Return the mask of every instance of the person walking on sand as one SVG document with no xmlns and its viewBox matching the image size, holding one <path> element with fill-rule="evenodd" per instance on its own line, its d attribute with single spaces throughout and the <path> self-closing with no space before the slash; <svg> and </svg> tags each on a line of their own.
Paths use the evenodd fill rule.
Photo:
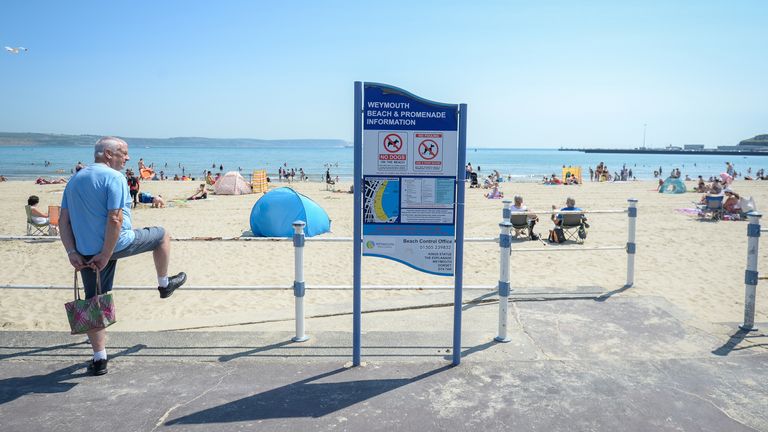
<svg viewBox="0 0 768 432">
<path fill-rule="evenodd" d="M 95 163 L 81 170 L 67 185 L 63 193 L 60 220 L 60 235 L 70 263 L 75 269 L 80 271 L 87 299 L 96 296 L 96 278 L 99 273 L 102 293 L 111 292 L 117 260 L 152 250 L 158 283 L 158 290 L 161 298 L 166 298 L 186 282 L 186 274 L 182 272 L 168 278 L 168 269 L 170 258 L 170 236 L 163 227 L 147 227 L 140 229 L 131 229 L 131 201 L 127 182 L 120 172 L 129 159 L 127 142 L 115 137 L 102 137 L 94 146 Z M 89 372 L 94 375 L 107 374 L 106 328 L 88 330 L 88 335 L 94 355 L 88 366 Z"/>
</svg>

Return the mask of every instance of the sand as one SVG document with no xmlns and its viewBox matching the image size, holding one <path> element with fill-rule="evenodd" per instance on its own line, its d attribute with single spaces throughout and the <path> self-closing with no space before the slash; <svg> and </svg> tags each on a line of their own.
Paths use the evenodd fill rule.
<svg viewBox="0 0 768 432">
<path fill-rule="evenodd" d="M 742 322 L 748 223 L 741 221 L 702 222 L 675 209 L 692 208 L 700 194 L 669 195 L 656 193 L 654 181 L 624 183 L 588 183 L 582 186 L 548 186 L 526 183 L 502 183 L 501 189 L 508 198 L 521 193 L 530 209 L 545 210 L 553 204 L 562 205 L 567 196 L 573 196 L 580 207 L 591 209 L 623 209 L 630 197 L 638 198 L 637 245 L 635 286 L 615 295 L 663 297 L 677 307 L 676 314 L 699 328 L 713 328 L 713 324 Z M 254 291 L 214 290 L 194 291 L 181 289 L 168 300 L 160 300 L 157 291 L 115 290 L 119 321 L 111 331 L 171 330 L 203 327 L 207 330 L 292 330 L 294 297 L 291 290 Z M 173 242 L 171 272 L 186 271 L 189 286 L 293 286 L 293 249 L 291 243 L 237 242 Z M 627 255 L 622 251 L 512 253 L 511 261 L 513 293 L 542 292 L 553 294 L 619 290 L 625 283 Z M 307 243 L 305 260 L 306 316 L 338 315 L 307 320 L 308 331 L 351 331 L 352 290 L 311 290 L 312 285 L 350 285 L 352 281 L 352 243 Z M 134 211 L 134 227 L 162 225 L 174 236 L 238 236 L 249 230 L 249 212 L 260 194 L 239 196 L 216 196 L 196 202 L 173 201 L 166 209 L 139 208 Z M 73 272 L 60 242 L 48 243 L 0 241 L 0 285 L 71 285 Z M 30 289 L 0 289 L 0 329 L 68 331 L 63 305 L 73 297 L 70 290 Z M 36 185 L 30 181 L 0 182 L 0 235 L 23 235 L 25 231 L 24 205 L 29 194 L 40 195 L 42 206 L 59 203 L 64 185 Z M 392 261 L 376 258 L 363 258 L 363 285 L 433 286 L 453 284 L 453 278 L 430 276 Z M 364 330 L 406 331 L 427 328 L 451 329 L 451 307 L 366 315 Z M 291 186 L 320 204 L 332 218 L 332 237 L 352 237 L 352 194 L 329 191 L 320 183 L 295 183 Z M 468 189 L 466 211 L 466 238 L 498 237 L 503 202 L 485 199 L 482 190 Z M 464 284 L 495 286 L 499 277 L 499 252 L 496 243 L 465 243 Z M 452 302 L 453 291 L 400 291 L 364 290 L 363 310 L 396 308 Z M 589 216 L 591 227 L 585 246 L 620 246 L 627 242 L 627 214 L 595 214 Z M 151 253 L 119 261 L 115 286 L 152 286 L 156 284 Z M 143 190 L 174 200 L 193 194 L 196 182 L 144 182 Z M 759 207 L 768 201 L 768 182 L 737 181 L 732 187 L 742 195 L 754 197 Z M 496 329 L 491 309 L 483 317 L 466 319 L 464 328 L 487 327 L 490 334 Z M 758 286 L 756 321 L 764 321 L 768 308 L 768 294 Z M 513 243 L 513 248 L 562 248 L 523 241 Z M 465 291 L 464 300 L 482 297 L 493 289 Z M 550 225 L 544 217 L 536 230 L 545 234 Z M 766 246 L 760 252 L 761 267 L 766 266 Z M 338 188 L 348 191 L 349 183 Z"/>
</svg>

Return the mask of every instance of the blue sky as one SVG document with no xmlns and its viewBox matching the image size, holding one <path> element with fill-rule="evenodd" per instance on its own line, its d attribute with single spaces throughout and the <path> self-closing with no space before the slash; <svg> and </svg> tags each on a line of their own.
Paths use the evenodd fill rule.
<svg viewBox="0 0 768 432">
<path fill-rule="evenodd" d="M 647 124 L 647 146 L 687 144 L 731 145 L 768 129 L 768 1 L 631 1 L 623 2 L 414 1 L 359 2 L 331 1 L 125 1 L 4 1 L 0 18 L 0 46 L 26 46 L 30 52 L 18 55 L 0 52 L 0 131 L 80 134 L 87 133 L 142 137 L 201 136 L 223 138 L 352 138 L 352 101 L 354 80 L 388 83 L 435 101 L 469 104 L 468 139 L 470 147 L 640 146 L 643 139 L 643 124 Z"/>
</svg>

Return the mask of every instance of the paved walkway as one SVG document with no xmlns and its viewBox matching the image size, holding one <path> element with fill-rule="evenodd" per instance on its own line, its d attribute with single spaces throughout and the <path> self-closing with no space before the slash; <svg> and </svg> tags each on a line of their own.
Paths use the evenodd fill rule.
<svg viewBox="0 0 768 432">
<path fill-rule="evenodd" d="M 0 429 L 6 431 L 101 430 L 105 431 L 210 430 L 419 430 L 659 431 L 768 431 L 768 335 L 762 332 L 738 333 L 736 323 L 720 325 L 721 332 L 706 332 L 689 326 L 675 316 L 673 306 L 658 298 L 612 297 L 606 301 L 591 299 L 561 299 L 557 301 L 519 301 L 511 304 L 510 344 L 492 343 L 493 332 L 464 329 L 462 365 L 450 368 L 451 329 L 432 332 L 371 332 L 363 334 L 364 367 L 350 368 L 352 334 L 345 332 L 320 332 L 301 345 L 290 341 L 290 332 L 111 332 L 109 374 L 98 378 L 85 375 L 90 350 L 83 337 L 53 332 L 0 332 Z M 392 319 L 407 319 L 407 313 L 392 313 Z"/>
</svg>

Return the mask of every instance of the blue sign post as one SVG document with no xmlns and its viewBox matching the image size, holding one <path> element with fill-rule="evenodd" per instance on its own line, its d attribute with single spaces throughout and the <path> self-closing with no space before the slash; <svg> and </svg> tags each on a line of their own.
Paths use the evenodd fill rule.
<svg viewBox="0 0 768 432">
<path fill-rule="evenodd" d="M 454 365 L 460 363 L 463 238 L 463 216 L 466 139 L 466 105 L 445 104 L 427 100 L 395 87 L 383 84 L 355 82 L 355 89 L 354 245 L 353 364 L 360 365 L 361 307 L 361 256 L 373 256 L 397 261 L 417 270 L 436 275 L 455 276 Z"/>
</svg>

